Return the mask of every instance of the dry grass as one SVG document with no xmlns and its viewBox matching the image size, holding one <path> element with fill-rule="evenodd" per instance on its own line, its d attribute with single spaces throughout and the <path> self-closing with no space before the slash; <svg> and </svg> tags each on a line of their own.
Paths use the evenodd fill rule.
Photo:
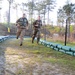
<svg viewBox="0 0 75 75">
<path fill-rule="evenodd" d="M 18 40 L 14 39 L 10 39 L 6 41 L 1 44 L 0 45 L 1 49 L 4 50 L 4 56 L 6 60 L 5 59 L 6 69 L 6 75 L 13 75 L 10 73 L 14 73 L 14 75 L 43 75 L 41 74 L 48 75 L 73 75 L 75 74 L 74 69 L 75 71 L 75 57 L 69 55 L 56 51 L 53 50 L 44 46 L 39 44 L 38 46 L 35 40 L 34 44 L 31 43 L 31 38 L 28 39 L 24 39 L 24 42 L 22 47 L 19 46 L 19 38 Z"/>
</svg>

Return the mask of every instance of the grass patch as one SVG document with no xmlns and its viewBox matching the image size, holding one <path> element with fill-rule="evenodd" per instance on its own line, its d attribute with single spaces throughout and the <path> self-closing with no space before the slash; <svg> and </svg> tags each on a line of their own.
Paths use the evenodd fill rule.
<svg viewBox="0 0 75 75">
<path fill-rule="evenodd" d="M 32 45 L 31 40 L 31 38 L 26 39 L 28 38 L 24 39 L 24 42 L 22 47 L 19 46 L 19 38 L 18 40 L 14 39 L 10 39 L 2 43 L 1 45 L 4 45 L 6 48 L 9 47 L 14 49 L 12 50 L 16 50 L 16 53 L 13 51 L 13 54 L 16 54 L 19 52 L 20 54 L 20 52 L 30 54 L 28 55 L 34 56 L 34 59 L 38 60 L 39 59 L 40 62 L 40 60 L 39 58 L 36 57 L 40 56 L 43 58 L 41 60 L 44 60 L 44 61 L 49 62 L 54 64 L 58 64 L 62 66 L 65 66 L 66 68 L 66 66 L 72 70 L 75 70 L 75 57 L 70 55 L 64 54 L 64 53 L 53 50 L 50 48 L 44 46 L 40 44 L 38 45 L 36 42 L 36 40 Z M 12 54 L 11 53 L 10 49 L 9 51 L 6 52 L 8 53 Z M 21 71 L 17 72 L 20 73 L 21 73 Z"/>
<path fill-rule="evenodd" d="M 62 41 L 59 40 L 53 41 L 53 39 L 47 39 L 47 41 L 57 43 L 63 45 L 65 45 L 65 42 L 64 41 L 66 40 Z M 75 42 L 66 42 L 66 45 L 72 47 L 74 47 L 75 46 Z"/>
</svg>

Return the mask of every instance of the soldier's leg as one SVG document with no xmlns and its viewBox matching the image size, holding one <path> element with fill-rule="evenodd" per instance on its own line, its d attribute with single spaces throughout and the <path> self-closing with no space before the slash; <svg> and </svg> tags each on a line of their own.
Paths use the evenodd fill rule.
<svg viewBox="0 0 75 75">
<path fill-rule="evenodd" d="M 36 36 L 37 32 L 37 30 L 34 30 L 33 33 L 32 39 L 32 43 L 34 43 L 34 40 Z"/>
<path fill-rule="evenodd" d="M 21 29 L 19 28 L 17 28 L 17 34 L 16 32 L 17 37 L 16 38 L 18 39 L 21 33 Z"/>
<path fill-rule="evenodd" d="M 22 29 L 20 37 L 20 45 L 21 47 L 23 43 L 23 39 L 25 34 L 25 29 Z"/>
<path fill-rule="evenodd" d="M 16 32 L 17 37 L 16 37 L 18 40 L 19 35 L 20 37 L 21 31 L 20 27 L 17 26 L 17 34 Z"/>
<path fill-rule="evenodd" d="M 37 33 L 37 43 L 39 43 L 40 39 L 40 28 Z"/>
</svg>

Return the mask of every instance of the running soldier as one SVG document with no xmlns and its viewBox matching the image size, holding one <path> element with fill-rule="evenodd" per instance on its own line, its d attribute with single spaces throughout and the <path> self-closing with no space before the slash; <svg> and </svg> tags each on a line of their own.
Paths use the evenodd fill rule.
<svg viewBox="0 0 75 75">
<path fill-rule="evenodd" d="M 37 35 L 37 45 L 39 43 L 40 39 L 40 32 L 42 24 L 42 21 L 40 20 L 40 16 L 38 16 L 38 19 L 33 22 L 33 34 L 32 39 L 32 43 L 34 43 L 34 40 Z"/>
<path fill-rule="evenodd" d="M 24 38 L 26 28 L 28 28 L 28 21 L 26 17 L 25 16 L 27 15 L 23 14 L 23 17 L 19 18 L 16 22 L 17 30 L 17 37 L 16 38 L 18 39 L 20 35 L 20 46 L 24 45 L 23 44 L 23 36 Z"/>
</svg>

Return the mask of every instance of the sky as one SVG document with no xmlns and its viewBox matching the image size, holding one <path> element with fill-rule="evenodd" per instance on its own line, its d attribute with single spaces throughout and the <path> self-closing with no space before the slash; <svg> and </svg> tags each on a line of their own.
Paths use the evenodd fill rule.
<svg viewBox="0 0 75 75">
<path fill-rule="evenodd" d="M 53 21 L 54 25 L 57 23 L 57 12 L 59 8 L 64 6 L 66 4 L 67 0 L 56 0 L 57 5 L 56 5 L 55 9 L 51 12 L 50 13 L 51 21 Z M 70 0 L 70 2 L 75 3 L 75 0 Z"/>
<path fill-rule="evenodd" d="M 50 17 L 49 15 L 51 22 L 54 22 L 52 23 L 56 24 L 57 16 L 57 12 L 59 8 L 66 4 L 67 0 L 56 0 L 56 4 L 57 4 L 55 8 L 55 10 L 54 8 L 52 12 L 50 12 Z M 3 18 L 5 14 L 6 11 L 8 11 L 9 5 L 7 0 L 2 0 L 2 3 L 0 3 L 0 6 L 2 6 L 2 8 L 0 12 L 1 16 L 0 20 L 1 18 L 1 22 L 5 21 L 4 20 L 4 18 Z M 16 11 L 15 10 L 11 10 L 11 20 L 9 21 L 13 22 L 16 22 Z M 16 3 L 20 3 L 26 1 L 26 2 L 30 0 L 15 0 Z M 22 16 L 22 12 L 20 10 L 18 13 L 18 17 L 21 17 Z M 75 3 L 75 0 L 70 0 L 70 2 Z M 28 17 L 28 16 L 27 15 L 27 17 Z"/>
</svg>

